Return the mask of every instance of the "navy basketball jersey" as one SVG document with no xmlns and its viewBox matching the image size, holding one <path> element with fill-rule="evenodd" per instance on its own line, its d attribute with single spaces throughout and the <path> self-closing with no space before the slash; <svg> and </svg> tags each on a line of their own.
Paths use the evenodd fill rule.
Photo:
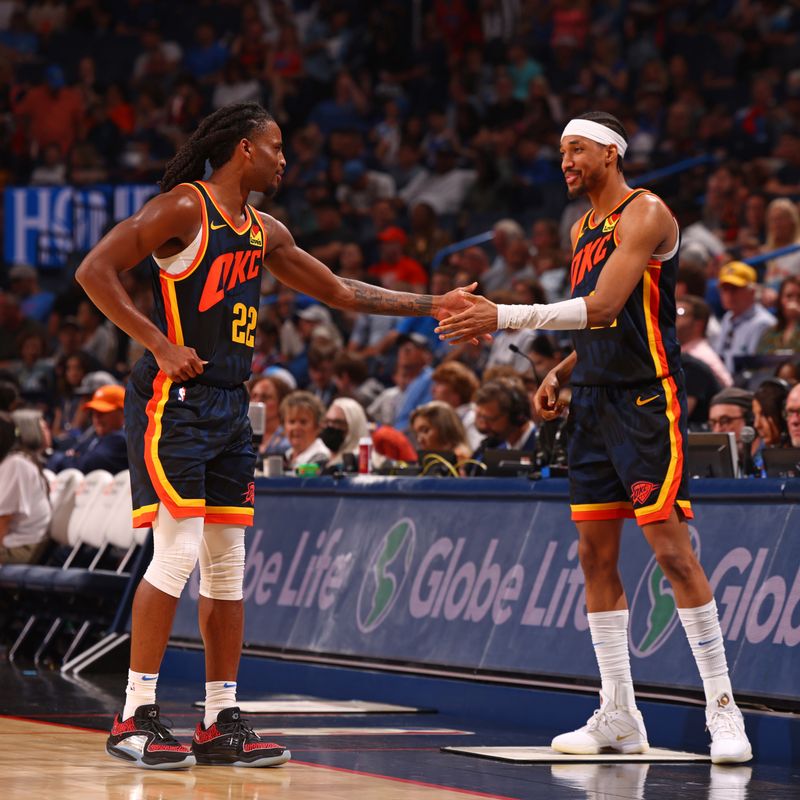
<svg viewBox="0 0 800 800">
<path fill-rule="evenodd" d="M 174 257 L 162 259 L 151 258 L 155 298 L 155 321 L 171 342 L 194 348 L 200 358 L 208 363 L 196 381 L 217 386 L 236 386 L 248 379 L 251 369 L 260 296 L 261 271 L 267 244 L 265 227 L 256 211 L 246 205 L 246 219 L 238 228 L 215 201 L 208 186 L 200 181 L 188 184 L 199 196 L 202 214 L 201 228 L 194 241 L 181 253 Z"/>
<path fill-rule="evenodd" d="M 631 385 L 647 383 L 680 372 L 680 350 L 675 331 L 675 288 L 678 265 L 678 241 L 675 246 L 668 254 L 651 256 L 642 278 L 626 302 L 617 319 L 609 327 L 595 327 L 573 332 L 573 340 L 578 359 L 572 375 L 572 383 L 579 385 Z M 634 198 L 647 190 L 631 191 L 620 204 L 601 220 L 595 220 L 593 208 L 581 220 L 570 269 L 571 297 L 586 297 L 594 293 L 600 273 L 620 242 L 617 225 L 625 209 Z"/>
</svg>

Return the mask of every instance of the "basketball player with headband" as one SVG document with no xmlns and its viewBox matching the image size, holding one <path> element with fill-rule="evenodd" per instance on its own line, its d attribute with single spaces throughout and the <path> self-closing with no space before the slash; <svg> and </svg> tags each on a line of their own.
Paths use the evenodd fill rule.
<svg viewBox="0 0 800 800">
<path fill-rule="evenodd" d="M 483 297 L 463 295 L 470 307 L 442 321 L 437 329 L 441 338 L 457 344 L 496 330 L 525 328 L 572 331 L 574 352 L 547 374 L 534 400 L 543 419 L 553 419 L 563 410 L 558 391 L 569 381 L 573 390 L 569 409 L 575 428 L 569 442 L 570 504 L 579 537 L 579 556 L 584 575 L 589 626 L 601 676 L 600 707 L 582 728 L 555 737 L 552 748 L 568 754 L 593 754 L 608 750 L 641 754 L 650 748 L 644 723 L 636 704 L 630 669 L 627 601 L 618 570 L 622 526 L 626 518 L 635 518 L 673 592 L 659 582 L 656 600 L 669 616 L 677 611 L 703 681 L 713 763 L 740 763 L 753 757 L 741 713 L 734 702 L 716 604 L 706 576 L 692 548 L 687 522 L 693 515 L 688 493 L 686 396 L 675 327 L 675 292 L 680 234 L 676 220 L 662 200 L 646 189 L 630 189 L 621 168 L 628 142 L 620 120 L 605 112 L 589 112 L 567 123 L 561 138 L 562 170 L 571 200 L 587 194 L 592 207 L 572 228 L 571 299 L 553 304 L 497 305 Z"/>
</svg>

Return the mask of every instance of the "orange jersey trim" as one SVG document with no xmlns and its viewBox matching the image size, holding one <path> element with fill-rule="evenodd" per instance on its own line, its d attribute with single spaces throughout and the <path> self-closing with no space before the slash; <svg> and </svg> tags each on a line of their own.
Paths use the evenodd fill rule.
<svg viewBox="0 0 800 800">
<path fill-rule="evenodd" d="M 616 501 L 618 502 L 575 504 L 571 504 L 571 517 L 573 521 L 609 520 L 631 518 L 634 516 L 631 501 Z"/>
<path fill-rule="evenodd" d="M 206 203 L 202 193 L 196 186 L 190 183 L 179 184 L 190 188 L 197 193 L 200 200 L 201 214 L 201 228 L 202 232 L 201 241 L 197 252 L 194 258 L 188 267 L 180 273 L 173 275 L 160 270 L 161 278 L 170 281 L 179 281 L 185 279 L 195 271 L 202 261 L 205 256 L 209 239 L 209 234 L 208 217 Z"/>
<path fill-rule="evenodd" d="M 647 191 L 642 189 L 633 189 L 608 212 L 602 219 L 606 218 L 612 214 L 633 195 L 637 193 L 641 193 Z M 589 212 L 589 217 L 586 221 L 586 223 L 590 229 L 595 229 L 600 222 L 593 223 L 595 210 L 593 207 Z"/>
<path fill-rule="evenodd" d="M 166 279 L 162 271 L 160 278 L 160 282 L 164 304 L 167 329 L 167 337 L 173 344 L 184 345 L 184 340 L 178 302 L 174 282 Z"/>
<path fill-rule="evenodd" d="M 145 444 L 144 451 L 146 467 L 152 484 L 161 502 L 163 502 L 174 518 L 205 516 L 205 500 L 201 498 L 195 499 L 186 499 L 181 497 L 168 480 L 159 457 L 158 448 L 162 430 L 162 420 L 164 407 L 167 401 L 172 381 L 160 369 L 153 382 L 153 394 L 146 407 L 146 413 L 148 424 L 145 434 Z"/>
<path fill-rule="evenodd" d="M 267 250 L 267 229 L 261 216 L 255 209 L 251 208 L 250 209 L 251 216 L 254 222 L 259 228 L 261 230 L 263 239 L 262 254 L 262 268 L 266 268 Z"/>
<path fill-rule="evenodd" d="M 630 508 L 620 508 L 616 509 L 603 509 L 592 511 L 578 511 L 572 510 L 571 519 L 576 522 L 585 521 L 599 521 L 634 518 L 634 511 Z"/>
<path fill-rule="evenodd" d="M 216 201 L 212 192 L 208 184 L 203 181 L 197 181 L 205 190 L 209 199 L 224 220 L 236 234 L 241 235 L 249 231 L 252 225 L 252 217 L 249 206 L 245 205 L 245 220 L 242 227 L 237 227 L 232 219 L 220 206 Z"/>
<path fill-rule="evenodd" d="M 207 512 L 205 516 L 205 522 L 208 524 L 216 524 L 241 525 L 247 527 L 252 526 L 254 517 L 252 512 L 248 515 L 245 513 L 233 514 L 235 513 L 228 513 L 220 514 Z"/>
<path fill-rule="evenodd" d="M 150 527 L 157 514 L 159 504 L 155 503 L 132 510 L 132 522 L 134 528 L 145 528 Z"/>
</svg>

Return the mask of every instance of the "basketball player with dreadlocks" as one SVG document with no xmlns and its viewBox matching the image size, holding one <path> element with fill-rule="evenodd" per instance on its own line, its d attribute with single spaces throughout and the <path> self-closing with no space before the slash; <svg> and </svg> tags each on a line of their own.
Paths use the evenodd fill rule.
<svg viewBox="0 0 800 800">
<path fill-rule="evenodd" d="M 471 307 L 439 324 L 440 336 L 457 343 L 498 329 L 536 328 L 574 331 L 574 352 L 547 375 L 534 400 L 544 419 L 555 419 L 562 411 L 558 390 L 571 380 L 572 398 L 569 411 L 574 423 L 568 454 L 572 519 L 577 523 L 590 632 L 601 675 L 601 706 L 583 728 L 555 737 L 552 748 L 567 754 L 593 754 L 608 750 L 643 754 L 649 747 L 642 716 L 636 707 L 629 660 L 627 601 L 617 568 L 623 519 L 635 518 L 672 588 L 675 603 L 703 681 L 713 763 L 740 763 L 753 757 L 741 714 L 734 701 L 716 604 L 706 575 L 692 549 L 687 521 L 693 517 L 688 495 L 686 398 L 675 326 L 675 293 L 680 235 L 676 220 L 660 198 L 645 189 L 630 190 L 621 171 L 628 138 L 620 121 L 608 113 L 590 112 L 568 122 L 561 136 L 562 169 L 570 198 L 588 195 L 592 208 L 572 228 L 571 300 L 547 305 L 497 305 L 482 297 L 463 296 Z"/>
<path fill-rule="evenodd" d="M 390 291 L 335 276 L 327 267 L 297 247 L 285 225 L 246 204 L 251 191 L 275 194 L 285 167 L 281 130 L 259 104 L 236 104 L 222 108 L 205 119 L 167 166 L 159 194 L 133 216 L 117 225 L 86 257 L 75 276 L 92 300 L 110 320 L 147 349 L 131 373 L 125 406 L 135 527 L 153 527 L 155 552 L 135 595 L 132 614 L 131 659 L 124 710 L 115 718 L 106 751 L 129 764 L 160 769 L 186 768 L 196 763 L 260 767 L 282 764 L 290 758 L 285 747 L 263 741 L 241 717 L 235 699 L 243 630 L 244 531 L 253 521 L 255 454 L 252 447 L 245 380 L 249 377 L 258 312 L 262 267 L 287 285 L 338 308 L 377 314 L 445 317 L 466 307 L 459 291 L 436 297 Z M 179 596 L 198 560 L 200 565 L 199 624 L 205 648 L 206 684 L 205 718 L 196 728 L 191 749 L 180 744 L 161 720 L 155 699 L 157 679 Z M 150 256 L 156 310 L 154 323 L 136 309 L 118 276 Z M 207 160 L 212 174 L 202 181 Z"/>
</svg>

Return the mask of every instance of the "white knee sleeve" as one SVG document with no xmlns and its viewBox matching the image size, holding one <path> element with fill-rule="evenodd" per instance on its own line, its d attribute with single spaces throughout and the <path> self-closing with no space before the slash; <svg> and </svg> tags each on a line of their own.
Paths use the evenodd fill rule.
<svg viewBox="0 0 800 800">
<path fill-rule="evenodd" d="M 200 550 L 200 594 L 211 599 L 226 600 L 241 600 L 243 596 L 243 582 L 245 562 L 244 527 L 219 524 L 206 524 Z"/>
<path fill-rule="evenodd" d="M 175 520 L 162 503 L 159 507 L 158 513 L 153 525 L 154 552 L 152 560 L 144 575 L 144 579 L 158 589 L 174 597 L 179 597 L 197 562 L 203 531 L 203 517 L 195 517 Z"/>
</svg>

